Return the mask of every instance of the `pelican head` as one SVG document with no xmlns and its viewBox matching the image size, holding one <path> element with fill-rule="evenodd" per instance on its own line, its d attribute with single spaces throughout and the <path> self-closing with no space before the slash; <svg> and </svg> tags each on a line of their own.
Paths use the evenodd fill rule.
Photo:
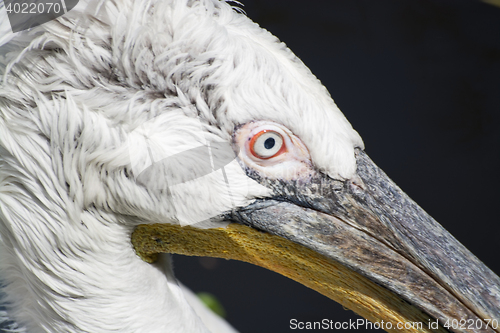
<svg viewBox="0 0 500 333">
<path fill-rule="evenodd" d="M 0 271 L 5 320 L 14 329 L 30 332 L 233 332 L 225 323 L 209 321 L 173 277 L 169 255 L 154 255 L 160 251 L 242 258 L 291 277 L 327 295 L 372 320 L 438 322 L 442 326 L 452 319 L 476 323 L 453 331 L 495 332 L 486 322 L 500 319 L 500 279 L 414 202 L 368 157 L 361 140 L 319 81 L 286 46 L 226 2 L 215 0 L 82 0 L 74 10 L 44 25 L 16 34 L 2 32 L 0 59 Z M 421 331 L 443 330 L 424 326 Z"/>
</svg>

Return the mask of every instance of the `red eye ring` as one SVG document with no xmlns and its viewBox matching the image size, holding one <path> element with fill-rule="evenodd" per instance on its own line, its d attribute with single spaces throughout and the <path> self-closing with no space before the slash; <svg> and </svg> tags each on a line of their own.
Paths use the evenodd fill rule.
<svg viewBox="0 0 500 333">
<path fill-rule="evenodd" d="M 249 144 L 249 148 L 252 155 L 257 158 L 266 160 L 277 156 L 287 151 L 285 142 L 282 135 L 276 131 L 267 129 L 268 130 L 263 130 L 254 135 L 250 140 Z"/>
</svg>

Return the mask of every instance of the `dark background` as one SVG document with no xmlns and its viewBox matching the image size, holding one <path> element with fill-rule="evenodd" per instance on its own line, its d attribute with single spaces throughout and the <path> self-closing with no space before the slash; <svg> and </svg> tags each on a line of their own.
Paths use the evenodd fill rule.
<svg viewBox="0 0 500 333">
<path fill-rule="evenodd" d="M 365 142 L 367 152 L 378 165 L 418 203 L 494 271 L 500 273 L 499 229 L 500 141 L 500 8 L 473 0 L 333 0 L 313 1 L 243 0 L 248 16 L 284 41 L 304 62 L 329 90 L 338 105 Z M 174 257 L 175 271 L 180 280 L 196 292 L 208 291 L 214 294 L 226 309 L 228 321 L 243 333 L 272 333 L 297 332 L 289 328 L 290 318 L 305 321 L 328 319 L 341 322 L 359 317 L 327 298 L 293 281 L 272 272 L 245 263 L 208 258 Z"/>
</svg>

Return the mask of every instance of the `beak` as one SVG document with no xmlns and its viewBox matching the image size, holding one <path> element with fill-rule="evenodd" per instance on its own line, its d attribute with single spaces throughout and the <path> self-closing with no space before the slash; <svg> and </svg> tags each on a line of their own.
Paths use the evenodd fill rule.
<svg viewBox="0 0 500 333">
<path fill-rule="evenodd" d="M 231 225 L 225 229 L 199 229 L 161 224 L 141 226 L 133 233 L 132 240 L 138 254 L 151 262 L 155 253 L 164 252 L 238 259 L 265 267 L 290 277 L 324 294 L 372 321 L 386 324 L 382 328 L 391 331 L 418 331 L 433 332 L 445 329 L 455 332 L 497 332 L 500 318 L 500 279 L 402 191 L 370 159 L 363 150 L 358 149 L 356 153 L 357 167 L 356 176 L 348 180 L 336 180 L 318 172 L 308 181 L 290 183 L 282 181 L 267 183 L 254 175 L 254 179 L 272 188 L 275 195 L 270 199 L 258 200 L 252 204 L 231 214 L 231 219 L 243 225 Z"/>
</svg>

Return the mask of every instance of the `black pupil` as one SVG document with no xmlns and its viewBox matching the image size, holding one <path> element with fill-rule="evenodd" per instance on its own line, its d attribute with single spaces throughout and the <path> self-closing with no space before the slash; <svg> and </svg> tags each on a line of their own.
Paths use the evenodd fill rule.
<svg viewBox="0 0 500 333">
<path fill-rule="evenodd" d="M 266 139 L 264 143 L 264 147 L 267 149 L 272 149 L 275 145 L 275 139 L 273 138 L 269 138 L 267 139 Z"/>
</svg>

